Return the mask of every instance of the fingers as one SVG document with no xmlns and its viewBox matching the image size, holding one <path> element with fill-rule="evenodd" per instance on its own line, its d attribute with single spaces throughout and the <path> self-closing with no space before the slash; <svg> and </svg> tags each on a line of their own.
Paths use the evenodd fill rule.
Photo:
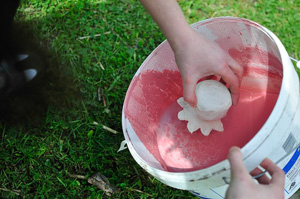
<svg viewBox="0 0 300 199">
<path fill-rule="evenodd" d="M 228 84 L 230 88 L 233 105 L 237 105 L 237 104 L 239 97 L 240 92 L 239 89 L 239 80 L 237 76 L 234 73 L 228 66 L 225 62 L 220 71 L 218 71 L 218 75 L 220 75 L 224 81 Z"/>
<path fill-rule="evenodd" d="M 238 88 L 238 92 L 237 92 L 235 83 L 232 84 L 230 88 L 233 102 L 234 105 L 238 105 L 237 104 L 239 97 L 239 88 L 242 80 L 243 74 L 243 67 L 238 64 L 232 57 L 228 56 L 229 58 L 228 65 L 232 70 L 234 74 L 238 79 L 237 86 Z M 228 83 L 230 84 L 231 83 L 227 82 Z"/>
<path fill-rule="evenodd" d="M 240 181 L 241 180 L 251 180 L 251 178 L 246 168 L 242 159 L 242 154 L 239 148 L 237 147 L 232 147 L 229 151 L 228 158 L 231 168 L 231 179 L 234 180 L 236 179 Z"/>
<path fill-rule="evenodd" d="M 272 181 L 271 180 L 266 174 L 265 174 L 260 177 L 255 179 L 261 184 L 268 184 Z M 263 171 L 261 169 L 257 168 L 252 171 L 250 173 L 251 176 L 256 176 L 262 173 Z"/>
<path fill-rule="evenodd" d="M 285 179 L 285 175 L 283 171 L 275 164 L 269 159 L 267 157 L 261 164 L 262 167 L 268 171 L 272 178 L 270 183 L 275 185 L 279 187 L 284 187 Z"/>
<path fill-rule="evenodd" d="M 215 69 L 215 74 L 221 77 L 221 79 L 225 81 L 229 86 L 231 93 L 231 94 L 233 105 L 237 105 L 239 97 L 240 92 L 239 89 L 243 73 L 243 68 L 233 59 L 228 55 L 228 65 L 225 61 L 222 66 L 217 68 L 217 72 Z M 208 74 L 213 74 L 212 71 L 207 71 L 200 75 L 197 70 L 196 72 L 186 71 L 182 70 L 181 72 L 183 76 L 183 94 L 184 100 L 190 104 L 190 106 L 195 107 L 197 106 L 197 101 L 195 93 L 195 90 L 198 79 L 193 78 L 193 77 L 206 76 L 200 80 L 210 79 L 214 79 Z M 179 67 L 180 70 L 183 67 Z M 216 77 L 218 76 L 213 76 Z"/>
<path fill-rule="evenodd" d="M 197 80 L 183 78 L 183 94 L 184 100 L 190 104 L 190 106 L 194 107 L 194 109 L 197 105 L 197 101 L 195 92 L 197 81 Z"/>
<path fill-rule="evenodd" d="M 243 67 L 238 64 L 233 58 L 229 56 L 228 66 L 229 64 L 229 66 L 237 77 L 238 77 L 239 81 L 239 85 L 240 84 L 243 76 Z"/>
</svg>

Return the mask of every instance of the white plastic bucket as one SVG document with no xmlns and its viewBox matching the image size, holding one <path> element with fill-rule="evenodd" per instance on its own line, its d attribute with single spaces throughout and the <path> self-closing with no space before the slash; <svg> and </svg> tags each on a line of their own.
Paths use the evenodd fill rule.
<svg viewBox="0 0 300 199">
<path fill-rule="evenodd" d="M 268 71 L 268 74 L 247 74 L 243 79 L 242 86 L 248 84 L 247 88 L 264 90 L 274 92 L 277 96 L 268 110 L 263 106 L 253 108 L 261 109 L 261 113 L 267 112 L 266 118 L 262 121 L 251 121 L 260 124 L 258 129 L 249 130 L 250 124 L 237 121 L 237 125 L 242 124 L 247 126 L 241 133 L 241 138 L 234 137 L 228 138 L 229 132 L 212 132 L 208 138 L 201 137 L 199 131 L 194 133 L 203 147 L 196 146 L 195 151 L 189 151 L 190 157 L 183 160 L 192 164 L 183 164 L 185 168 L 173 168 L 171 164 L 166 163 L 166 153 L 162 154 L 161 149 L 164 142 L 159 142 L 158 133 L 166 130 L 168 135 L 185 125 L 176 121 L 177 108 L 176 101 L 182 94 L 182 87 L 180 74 L 176 65 L 173 52 L 166 40 L 154 50 L 139 68 L 128 89 L 124 103 L 122 117 L 122 125 L 125 138 L 129 149 L 133 157 L 140 166 L 160 181 L 172 187 L 191 191 L 198 196 L 215 199 L 224 198 L 227 186 L 224 179 L 230 179 L 230 166 L 224 155 L 232 145 L 237 145 L 242 148 L 243 157 L 246 167 L 250 171 L 257 167 L 262 160 L 267 157 L 278 164 L 286 173 L 286 179 L 285 194 L 288 199 L 300 186 L 300 149 L 298 145 L 300 141 L 300 124 L 296 122 L 300 120 L 299 89 L 299 79 L 287 52 L 278 38 L 269 30 L 254 22 L 242 18 L 226 17 L 221 17 L 198 22 L 191 26 L 211 40 L 219 44 L 221 48 L 231 53 L 247 52 L 247 60 L 244 59 L 245 54 L 241 54 L 238 58 L 241 65 L 246 65 L 253 62 L 253 66 Z M 186 143 L 184 135 L 170 150 L 170 154 L 174 156 L 179 153 L 185 154 L 183 143 L 191 149 L 188 142 L 195 141 L 190 137 Z M 192 160 L 194 154 L 200 154 L 207 153 L 205 157 L 216 156 L 209 160 L 205 158 L 198 160 Z M 227 129 L 234 128 L 234 118 L 226 118 L 230 125 Z M 244 131 L 250 131 L 249 137 L 245 138 Z M 221 136 L 224 140 L 224 144 L 217 138 Z M 252 113 L 245 113 L 246 117 Z M 163 124 L 160 120 L 166 120 Z"/>
</svg>

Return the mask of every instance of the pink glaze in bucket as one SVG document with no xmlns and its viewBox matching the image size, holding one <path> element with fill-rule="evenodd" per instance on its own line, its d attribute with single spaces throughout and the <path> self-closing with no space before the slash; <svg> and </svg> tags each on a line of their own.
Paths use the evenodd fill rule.
<svg viewBox="0 0 300 199">
<path fill-rule="evenodd" d="M 159 47 L 154 50 L 141 66 L 129 86 L 124 103 L 122 121 L 124 133 L 130 152 L 138 163 L 146 170 L 161 181 L 171 186 L 181 189 L 196 190 L 207 189 L 223 185 L 222 177 L 229 177 L 229 165 L 226 159 L 228 151 L 232 146 L 241 146 L 246 165 L 249 170 L 254 169 L 264 157 L 268 157 L 275 160 L 282 154 L 270 156 L 271 151 L 278 148 L 280 143 L 287 139 L 288 133 L 280 132 L 273 128 L 280 123 L 281 117 L 285 117 L 286 108 L 291 109 L 286 115 L 293 115 L 285 120 L 285 128 L 279 127 L 284 130 L 290 126 L 295 115 L 299 96 L 299 81 L 290 61 L 285 60 L 287 55 L 284 47 L 278 46 L 278 38 L 262 26 L 245 19 L 228 17 L 222 17 L 199 22 L 192 26 L 199 32 L 216 43 L 233 57 L 244 69 L 244 75 L 240 90 L 241 94 L 238 106 L 232 106 L 222 121 L 224 125 L 224 132 L 213 131 L 209 136 L 205 136 L 198 130 L 192 134 L 188 132 L 185 121 L 178 120 L 177 115 L 181 108 L 176 102 L 183 94 L 181 76 L 176 65 L 173 53 L 167 41 L 163 42 Z M 285 88 L 296 82 L 294 91 Z M 265 150 L 265 143 L 268 143 L 268 150 Z M 294 136 L 296 140 L 300 136 Z M 295 105 L 285 105 L 292 103 Z"/>
</svg>

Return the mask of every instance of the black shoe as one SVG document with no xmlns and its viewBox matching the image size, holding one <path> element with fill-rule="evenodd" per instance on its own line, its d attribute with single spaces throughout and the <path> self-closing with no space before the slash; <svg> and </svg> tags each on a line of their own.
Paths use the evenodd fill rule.
<svg viewBox="0 0 300 199">
<path fill-rule="evenodd" d="M 30 55 L 26 54 L 19 54 L 15 56 L 13 57 L 15 58 L 7 59 L 2 59 L 2 60 L 0 64 L 0 98 L 2 98 L 6 97 L 15 91 L 16 91 L 22 88 L 27 84 L 34 81 L 37 77 L 38 75 L 40 76 L 42 72 L 41 60 L 35 55 L 33 54 Z"/>
</svg>

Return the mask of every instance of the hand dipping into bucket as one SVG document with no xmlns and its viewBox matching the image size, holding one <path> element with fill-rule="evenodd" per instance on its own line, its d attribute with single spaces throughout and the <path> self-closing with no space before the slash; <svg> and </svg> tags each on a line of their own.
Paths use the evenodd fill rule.
<svg viewBox="0 0 300 199">
<path fill-rule="evenodd" d="M 220 131 L 224 131 L 223 125 L 221 120 L 226 114 L 229 109 L 232 105 L 232 101 L 230 93 L 226 86 L 219 82 L 214 80 L 205 80 L 198 83 L 195 90 L 197 101 L 197 107 L 195 108 L 191 107 L 188 103 L 184 101 L 183 97 L 179 98 L 177 101 L 179 105 L 184 109 L 178 113 L 178 117 L 180 120 L 184 120 L 188 121 L 187 128 L 192 133 L 200 128 L 202 133 L 206 136 L 208 136 L 212 130 Z"/>
</svg>

